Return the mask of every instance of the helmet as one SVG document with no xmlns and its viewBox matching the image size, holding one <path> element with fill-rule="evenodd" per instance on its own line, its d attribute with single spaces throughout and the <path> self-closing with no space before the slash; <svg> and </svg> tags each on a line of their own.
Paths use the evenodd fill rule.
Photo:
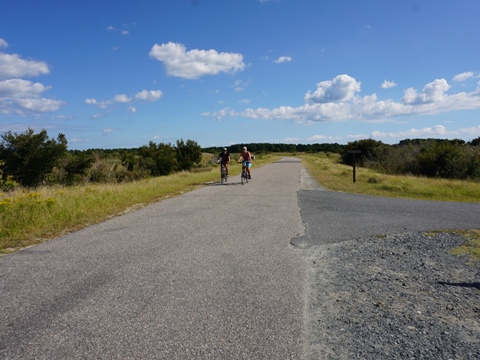
<svg viewBox="0 0 480 360">
<path fill-rule="evenodd" d="M 247 150 L 247 147 L 243 147 L 243 150 Z"/>
</svg>

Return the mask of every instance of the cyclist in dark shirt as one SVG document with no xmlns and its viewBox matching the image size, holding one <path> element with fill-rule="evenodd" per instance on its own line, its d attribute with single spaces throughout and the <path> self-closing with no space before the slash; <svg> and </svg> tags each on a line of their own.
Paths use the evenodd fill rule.
<svg viewBox="0 0 480 360">
<path fill-rule="evenodd" d="M 223 165 L 225 165 L 227 175 L 228 177 L 228 166 L 230 162 L 230 154 L 227 149 L 228 148 L 224 148 L 223 150 L 224 151 L 220 153 L 217 159 L 217 163 L 219 162 Z M 220 170 L 221 172 L 221 167 Z"/>
</svg>

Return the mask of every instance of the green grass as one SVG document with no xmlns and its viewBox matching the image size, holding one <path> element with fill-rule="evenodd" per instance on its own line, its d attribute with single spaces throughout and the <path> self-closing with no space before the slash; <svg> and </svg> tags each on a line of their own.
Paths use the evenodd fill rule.
<svg viewBox="0 0 480 360">
<path fill-rule="evenodd" d="M 44 187 L 33 190 L 23 189 L 18 189 L 14 192 L 0 193 L 0 253 L 12 252 L 24 247 L 32 245 L 110 218 L 166 198 L 180 194 L 219 180 L 219 166 L 206 166 L 209 161 L 204 154 L 205 165 L 191 172 L 182 172 L 163 177 L 158 177 L 134 182 L 115 184 L 96 184 L 71 187 Z M 254 167 L 258 167 L 270 162 L 275 161 L 278 157 L 266 155 L 257 157 Z M 241 172 L 241 164 L 232 163 L 230 167 L 230 174 L 234 175 Z"/>
<path fill-rule="evenodd" d="M 338 155 L 334 154 L 329 156 L 321 154 L 304 154 L 300 155 L 303 164 L 310 174 L 314 178 L 324 187 L 331 190 L 370 195 L 392 197 L 428 200 L 463 202 L 480 202 L 480 182 L 468 180 L 452 180 L 407 176 L 399 176 L 382 174 L 370 169 L 356 167 L 356 182 L 353 184 L 353 167 L 337 163 Z"/>
<path fill-rule="evenodd" d="M 463 245 L 453 249 L 451 252 L 455 255 L 468 255 L 471 260 L 471 265 L 480 265 L 480 229 L 474 229 L 467 231 L 456 231 L 463 235 L 468 241 Z"/>
</svg>

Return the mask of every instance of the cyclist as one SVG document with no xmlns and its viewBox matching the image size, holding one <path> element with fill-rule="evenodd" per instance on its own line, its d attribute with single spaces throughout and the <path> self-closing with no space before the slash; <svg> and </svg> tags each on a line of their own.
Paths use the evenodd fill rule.
<svg viewBox="0 0 480 360">
<path fill-rule="evenodd" d="M 238 161 L 240 163 L 241 161 L 246 168 L 248 173 L 248 178 L 251 179 L 251 170 L 250 170 L 252 163 L 252 156 L 250 152 L 248 151 L 246 147 L 243 147 L 242 154 L 241 152 L 240 157 Z M 240 160 L 241 158 L 242 160 L 242 161 Z"/>
<path fill-rule="evenodd" d="M 226 171 L 226 175 L 228 178 L 228 166 L 230 162 L 230 154 L 227 149 L 228 148 L 224 148 L 222 152 L 219 155 L 217 159 L 217 163 L 219 163 L 219 162 L 223 165 L 225 165 Z M 220 170 L 221 172 L 221 167 Z"/>
</svg>

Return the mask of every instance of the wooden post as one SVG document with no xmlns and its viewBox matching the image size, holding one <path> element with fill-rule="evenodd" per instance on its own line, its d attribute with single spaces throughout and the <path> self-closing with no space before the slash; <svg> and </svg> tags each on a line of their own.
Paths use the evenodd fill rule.
<svg viewBox="0 0 480 360">
<path fill-rule="evenodd" d="M 361 153 L 361 150 L 348 150 L 348 153 L 352 154 L 353 158 L 353 183 L 357 182 L 356 181 L 356 163 L 355 154 L 357 154 Z"/>
</svg>

